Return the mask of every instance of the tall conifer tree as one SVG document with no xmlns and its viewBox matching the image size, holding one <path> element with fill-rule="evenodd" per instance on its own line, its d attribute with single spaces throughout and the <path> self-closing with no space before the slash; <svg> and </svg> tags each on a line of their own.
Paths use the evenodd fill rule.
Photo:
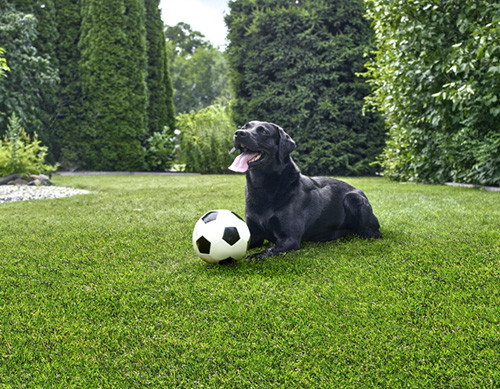
<svg viewBox="0 0 500 389">
<path fill-rule="evenodd" d="M 163 23 L 161 17 L 161 12 L 159 9 L 159 0 L 145 0 L 146 16 L 147 58 L 148 56 L 147 76 L 148 98 L 148 125 L 149 133 L 161 132 L 164 126 L 168 126 L 172 132 L 175 125 L 175 117 L 173 101 L 173 88 L 169 70 L 168 58 L 166 51 L 166 42 Z"/>
<path fill-rule="evenodd" d="M 89 146 L 85 145 L 81 130 L 85 119 L 83 108 L 83 100 L 79 69 L 80 61 L 80 52 L 78 48 L 78 43 L 80 38 L 81 16 L 81 0 L 54 0 L 57 11 L 57 25 L 59 32 L 59 37 L 57 43 L 57 55 L 59 64 L 60 86 L 56 119 L 53 134 L 53 141 L 54 153 L 57 159 L 61 163 L 63 168 L 74 169 L 81 166 L 86 155 L 90 153 Z"/>
<path fill-rule="evenodd" d="M 107 170 L 139 170 L 144 168 L 144 150 L 141 144 L 146 132 L 146 46 L 144 20 L 144 0 L 82 0 L 82 23 L 80 44 L 82 88 L 86 114 L 86 120 L 82 130 L 85 143 L 90 146 L 84 159 L 87 168 Z"/>
</svg>

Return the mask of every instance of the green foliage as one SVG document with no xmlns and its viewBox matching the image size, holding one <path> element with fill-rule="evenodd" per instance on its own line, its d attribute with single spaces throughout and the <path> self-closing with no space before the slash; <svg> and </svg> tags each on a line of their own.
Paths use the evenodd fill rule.
<svg viewBox="0 0 500 389">
<path fill-rule="evenodd" d="M 0 138 L 0 177 L 12 174 L 39 174 L 44 173 L 49 174 L 55 171 L 58 167 L 45 164 L 45 158 L 47 154 L 47 147 L 41 146 L 41 142 L 39 141 L 36 133 L 34 133 L 32 140 L 22 127 L 20 119 L 13 113 L 9 119 L 9 123 L 7 127 L 7 133 L 3 140 Z"/>
<path fill-rule="evenodd" d="M 179 113 L 185 113 L 193 110 L 197 111 L 214 103 L 220 99 L 229 100 L 231 96 L 229 90 L 229 86 L 227 70 L 227 64 L 224 55 L 217 48 L 209 47 L 199 47 L 192 56 L 176 56 L 172 64 L 171 69 L 174 88 L 174 101 L 176 108 Z"/>
<path fill-rule="evenodd" d="M 171 43 L 172 47 L 170 51 L 171 59 L 178 55 L 193 55 L 198 47 L 209 47 L 210 43 L 205 38 L 205 36 L 198 31 L 193 31 L 190 25 L 184 22 L 180 22 L 174 26 L 165 25 L 165 33 L 167 41 Z"/>
<path fill-rule="evenodd" d="M 159 0 L 145 0 L 146 18 L 147 62 L 148 116 L 148 134 L 159 133 L 166 126 L 170 128 L 175 128 L 175 118 L 173 98 L 173 88 L 169 70 L 168 56 L 166 50 L 166 38 L 163 28 L 164 26 L 161 17 L 161 13 L 159 9 Z"/>
<path fill-rule="evenodd" d="M 443 0 L 439 1 L 423 0 L 408 2 L 388 2 L 380 0 L 366 0 L 377 38 L 376 57 L 368 66 L 374 93 L 368 101 L 383 113 L 389 130 L 389 138 L 381 160 L 385 174 L 393 179 L 409 181 L 442 182 L 450 180 L 460 182 L 494 185 L 500 185 L 500 111 L 498 104 L 500 85 L 500 3 L 483 0 Z"/>
<path fill-rule="evenodd" d="M 135 171 L 144 169 L 144 149 L 141 143 L 146 133 L 146 106 L 147 102 L 146 81 L 146 45 L 144 21 L 144 3 L 140 0 L 112 0 L 104 2 L 97 0 L 83 0 L 81 38 L 79 44 L 81 55 L 80 69 L 85 113 L 85 123 L 82 127 L 85 151 L 83 167 L 100 170 L 126 170 Z"/>
<path fill-rule="evenodd" d="M 84 165 L 86 156 L 89 152 L 84 135 L 85 119 L 84 107 L 80 74 L 80 51 L 77 44 L 80 39 L 81 15 L 81 7 L 80 0 L 55 0 L 57 15 L 56 23 L 59 31 L 56 50 L 59 65 L 60 89 L 58 94 L 57 117 L 53 130 L 53 143 L 55 157 L 61 164 L 63 168 L 72 170 Z"/>
<path fill-rule="evenodd" d="M 37 21 L 36 29 L 37 33 L 34 39 L 34 44 L 39 54 L 47 57 L 53 68 L 58 68 L 58 63 L 55 52 L 56 52 L 56 42 L 59 36 L 56 21 L 56 9 L 54 0 L 0 0 L 0 1 L 4 1 L 18 11 L 27 14 L 33 15 Z M 57 89 L 50 91 L 53 93 L 57 91 Z"/>
<path fill-rule="evenodd" d="M 156 132 L 146 140 L 146 145 L 145 150 L 147 170 L 150 171 L 164 171 L 170 167 L 176 159 L 179 146 L 177 140 L 177 135 L 172 133 L 168 127 L 164 127 L 163 132 Z"/>
<path fill-rule="evenodd" d="M 321 174 L 354 175 L 374 173 L 375 169 L 371 164 L 382 149 L 384 138 L 382 124 L 377 115 L 370 113 L 363 115 L 362 110 L 364 98 L 369 92 L 369 86 L 355 74 L 364 69 L 363 53 L 372 43 L 372 32 L 368 23 L 363 17 L 364 9 L 362 0 L 309 0 L 301 1 L 279 0 L 234 0 L 229 3 L 231 11 L 225 20 L 229 30 L 228 58 L 231 70 L 231 81 L 235 97 L 233 109 L 234 122 L 240 125 L 250 120 L 261 120 L 273 122 L 283 127 L 298 144 L 295 159 L 306 174 Z"/>
<path fill-rule="evenodd" d="M 5 73 L 6 72 L 10 70 L 8 66 L 7 67 L 7 62 L 3 56 L 5 52 L 5 50 L 4 49 L 0 47 L 0 77 L 4 75 Z"/>
<path fill-rule="evenodd" d="M 170 68 L 174 90 L 174 104 L 178 113 L 185 113 L 192 110 L 196 111 L 222 100 L 228 100 L 232 97 L 229 90 L 228 71 L 227 61 L 224 54 L 217 48 L 212 47 L 209 42 L 203 40 L 203 35 L 196 31 L 192 31 L 189 25 L 185 23 L 181 23 L 172 27 L 166 26 L 167 44 L 171 64 Z"/>
<path fill-rule="evenodd" d="M 33 15 L 36 19 L 36 33 L 33 40 L 33 45 L 36 50 L 37 55 L 47 60 L 50 67 L 53 70 L 55 79 L 50 81 L 42 78 L 42 82 L 37 95 L 37 103 L 40 107 L 37 117 L 40 121 L 40 125 L 35 127 L 33 122 L 23 122 L 26 128 L 31 132 L 36 131 L 40 136 L 43 143 L 49 146 L 49 153 L 48 158 L 53 160 L 54 156 L 52 155 L 53 145 L 53 125 L 56 117 L 57 95 L 59 88 L 58 71 L 59 65 L 56 54 L 56 42 L 58 38 L 58 33 L 55 14 L 56 10 L 54 0 L 7 0 L 16 10 L 24 13 Z"/>
<path fill-rule="evenodd" d="M 4 130 L 7 115 L 15 111 L 29 134 L 37 132 L 44 143 L 51 146 L 49 150 L 67 169 L 140 170 L 145 167 L 144 145 L 148 135 L 161 131 L 165 125 L 174 128 L 173 91 L 169 74 L 165 38 L 157 0 L 116 0 L 108 2 L 92 0 L 0 0 L 0 38 L 11 73 L 5 74 L 5 58 L 0 58 L 0 84 L 0 133 Z M 60 73 L 60 90 L 58 83 Z"/>
<path fill-rule="evenodd" d="M 173 104 L 173 93 L 166 54 L 166 43 L 157 0 L 120 0 L 104 4 L 100 1 L 82 0 L 56 0 L 57 10 L 57 24 L 60 31 L 57 49 L 58 59 L 60 63 L 61 87 L 54 133 L 57 157 L 67 169 L 141 170 L 151 165 L 145 163 L 144 150 L 149 148 L 148 137 L 161 133 L 165 125 L 174 129 L 175 119 Z"/>
<path fill-rule="evenodd" d="M 9 65 L 10 71 L 0 78 L 0 133 L 5 132 L 7 124 L 7 117 L 12 113 L 16 113 L 27 133 L 32 134 L 36 131 L 46 143 L 49 138 L 49 127 L 52 116 L 51 108 L 52 100 L 59 80 L 57 70 L 51 60 L 50 56 L 42 51 L 38 45 L 41 40 L 37 40 L 39 23 L 33 14 L 25 13 L 17 10 L 8 4 L 1 4 L 0 9 L 0 41 L 5 51 L 5 58 Z"/>
<path fill-rule="evenodd" d="M 185 169 L 189 172 L 195 172 L 211 174 L 226 173 L 234 157 L 228 154 L 232 147 L 232 139 L 235 131 L 235 127 L 230 117 L 230 113 L 228 108 L 220 104 L 215 104 L 196 112 L 192 111 L 189 113 L 179 114 L 177 118 L 178 127 L 182 133 L 181 144 L 181 150 L 186 165 Z"/>
</svg>

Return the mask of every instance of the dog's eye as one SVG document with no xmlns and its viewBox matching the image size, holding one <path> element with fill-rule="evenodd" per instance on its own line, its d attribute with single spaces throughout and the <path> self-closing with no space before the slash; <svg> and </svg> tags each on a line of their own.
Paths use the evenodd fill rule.
<svg viewBox="0 0 500 389">
<path fill-rule="evenodd" d="M 258 133 L 262 135 L 267 135 L 265 136 L 269 135 L 269 133 L 264 127 L 258 127 L 257 130 Z"/>
</svg>

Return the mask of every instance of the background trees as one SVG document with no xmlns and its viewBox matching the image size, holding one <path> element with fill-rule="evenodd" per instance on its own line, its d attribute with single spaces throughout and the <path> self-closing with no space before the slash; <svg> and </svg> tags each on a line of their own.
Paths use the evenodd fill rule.
<svg viewBox="0 0 500 389">
<path fill-rule="evenodd" d="M 61 162 L 62 166 L 69 169 L 73 169 L 85 166 L 86 155 L 90 153 L 85 145 L 84 127 L 86 126 L 84 103 L 80 73 L 80 66 L 81 56 L 78 44 L 80 38 L 81 16 L 81 0 L 55 0 L 55 5 L 57 10 L 56 23 L 59 33 L 56 43 L 57 47 L 56 52 L 59 65 L 60 87 L 55 122 L 53 130 L 53 141 L 51 145 L 57 161 Z"/>
<path fill-rule="evenodd" d="M 48 43 L 49 39 L 43 40 L 44 36 L 38 33 L 39 23 L 33 14 L 20 11 L 13 7 L 10 3 L 0 0 L 0 41 L 5 51 L 5 58 L 11 71 L 0 78 L 0 133 L 5 133 L 7 129 L 8 117 L 14 113 L 19 117 L 21 124 L 29 134 L 37 132 L 44 143 L 50 143 L 50 131 L 53 115 L 55 93 L 57 89 L 58 79 L 57 69 L 53 60 L 48 53 L 53 51 Z M 40 13 L 44 14 L 47 10 L 40 8 Z"/>
<path fill-rule="evenodd" d="M 61 162 L 65 168 L 75 168 L 117 170 L 140 170 L 149 168 L 145 155 L 151 155 L 149 139 L 157 132 L 168 138 L 173 134 L 174 126 L 173 94 L 165 48 L 165 38 L 158 8 L 159 0 L 114 0 L 106 2 L 91 0 L 0 0 L 0 37 L 11 72 L 0 80 L 0 132 L 5 131 L 6 117 L 15 111 L 28 132 L 38 132 L 45 145 L 49 146 L 55 159 Z M 165 126 L 170 127 L 170 134 L 164 131 Z M 155 169 L 163 168 L 155 163 Z"/>
<path fill-rule="evenodd" d="M 0 69 L 0 136 L 5 133 L 8 119 L 14 112 L 29 135 L 35 132 L 49 149 L 49 163 L 59 161 L 67 169 L 163 170 L 171 159 L 163 146 L 173 149 L 174 103 L 179 113 L 201 110 L 217 102 L 231 100 L 228 84 L 228 63 L 234 98 L 222 121 L 226 121 L 228 111 L 237 125 L 252 119 L 272 120 L 285 128 L 298 143 L 297 160 L 306 173 L 345 175 L 374 173 L 373 159 L 381 152 L 385 134 L 378 116 L 373 112 L 362 115 L 362 105 L 370 90 L 366 80 L 355 75 L 364 71 L 364 54 L 373 51 L 372 29 L 362 15 L 368 13 L 377 36 L 375 56 L 368 64 L 368 82 L 374 90 L 369 102 L 382 112 L 390 137 L 379 161 L 388 177 L 400 180 L 442 182 L 447 180 L 495 185 L 500 184 L 499 90 L 500 86 L 500 6 L 497 2 L 462 0 L 420 0 L 390 3 L 375 0 L 232 0 L 226 20 L 229 30 L 227 55 L 207 42 L 201 34 L 183 22 L 166 28 L 167 43 L 156 0 L 0 0 Z"/>
<path fill-rule="evenodd" d="M 84 159 L 87 168 L 103 170 L 140 170 L 144 168 L 144 151 L 140 141 L 146 134 L 147 97 L 146 90 L 146 45 L 142 3 L 138 0 L 111 0 L 104 2 L 97 0 L 83 0 L 81 36 L 79 46 L 81 53 L 81 73 L 82 89 L 86 111 L 86 125 L 82 130 L 85 135 L 85 145 L 88 151 Z"/>
<path fill-rule="evenodd" d="M 32 47 L 37 57 L 43 58 L 51 72 L 50 80 L 39 76 L 39 86 L 36 90 L 37 101 L 32 100 L 31 103 L 37 108 L 29 120 L 22 118 L 21 122 L 27 129 L 29 133 L 37 132 L 40 136 L 42 141 L 47 144 L 51 143 L 58 89 L 58 80 L 57 76 L 58 66 L 58 62 L 55 53 L 56 48 L 55 44 L 58 34 L 55 22 L 55 12 L 53 0 L 4 0 L 6 5 L 11 7 L 17 11 L 23 13 L 27 16 L 33 15 L 35 19 L 34 28 L 35 32 L 32 39 L 33 46 Z M 27 94 L 28 96 L 34 92 L 27 88 L 22 92 Z"/>
<path fill-rule="evenodd" d="M 185 171 L 215 174 L 226 173 L 233 157 L 228 153 L 232 146 L 232 138 L 235 130 L 235 126 L 231 119 L 229 105 L 231 95 L 229 89 L 227 64 L 224 53 L 219 49 L 212 46 L 200 32 L 192 30 L 190 25 L 182 22 L 174 26 L 165 26 L 165 31 L 174 89 L 174 100 L 177 112 L 176 124 L 180 132 L 179 140 L 180 146 L 179 155 Z"/>
<path fill-rule="evenodd" d="M 235 95 L 233 111 L 234 121 L 239 124 L 255 119 L 275 122 L 283 127 L 298 144 L 297 160 L 302 169 L 309 174 L 325 174 L 348 175 L 374 173 L 374 168 L 370 164 L 380 152 L 384 141 L 383 127 L 375 114 L 362 115 L 362 108 L 369 89 L 364 80 L 355 75 L 363 70 L 364 60 L 363 54 L 370 44 L 372 36 L 369 24 L 363 17 L 364 10 L 362 1 L 343 0 L 329 1 L 249 0 L 232 0 L 230 4 L 231 13 L 226 17 L 229 34 L 228 56 L 231 69 L 231 80 Z"/>
<path fill-rule="evenodd" d="M 175 114 L 173 100 L 173 91 L 169 68 L 166 45 L 166 38 L 163 29 L 164 27 L 159 8 L 159 0 L 145 0 L 146 8 L 146 27 L 147 49 L 147 78 L 148 100 L 148 133 L 151 135 L 157 132 L 161 132 L 166 125 L 171 131 L 175 129 Z"/>
<path fill-rule="evenodd" d="M 167 45 L 171 66 L 171 73 L 174 90 L 174 103 L 178 113 L 186 113 L 192 110 L 197 111 L 213 104 L 220 100 L 228 102 L 231 97 L 229 87 L 227 62 L 224 53 L 210 44 L 200 32 L 192 30 L 187 23 L 179 23 L 175 26 L 166 26 Z"/>
<path fill-rule="evenodd" d="M 443 182 L 447 180 L 494 185 L 500 184 L 500 110 L 499 106 L 500 74 L 500 3 L 483 0 L 443 0 L 439 1 L 421 0 L 409 2 L 388 2 L 380 0 L 366 0 L 377 38 L 377 48 L 376 57 L 369 66 L 374 93 L 370 101 L 383 112 L 390 134 L 388 142 L 381 159 L 385 174 L 392 178 L 406 181 Z"/>
</svg>

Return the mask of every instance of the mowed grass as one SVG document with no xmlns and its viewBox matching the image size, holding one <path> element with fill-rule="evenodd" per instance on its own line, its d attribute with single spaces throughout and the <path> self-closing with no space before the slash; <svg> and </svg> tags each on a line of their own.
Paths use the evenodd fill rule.
<svg viewBox="0 0 500 389">
<path fill-rule="evenodd" d="M 440 186 L 404 185 L 377 178 L 345 179 L 365 191 L 381 223 L 384 239 L 368 240 L 352 237 L 325 243 L 304 243 L 300 251 L 261 261 L 242 260 L 230 265 L 209 265 L 195 257 L 190 237 L 196 220 L 208 210 L 226 208 L 244 216 L 244 176 L 128 176 L 96 176 L 54 177 L 55 184 L 91 190 L 92 194 L 60 199 L 0 204 L 0 388 L 143 388 L 329 388 L 344 387 L 483 388 L 500 387 L 500 193 Z"/>
</svg>

